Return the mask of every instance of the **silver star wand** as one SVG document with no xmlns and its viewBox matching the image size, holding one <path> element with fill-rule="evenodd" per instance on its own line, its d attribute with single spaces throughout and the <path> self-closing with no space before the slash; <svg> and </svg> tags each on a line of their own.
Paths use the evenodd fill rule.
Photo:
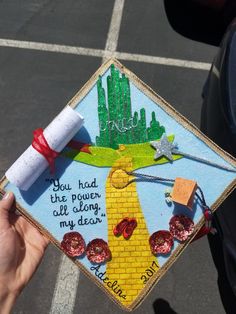
<svg viewBox="0 0 236 314">
<path fill-rule="evenodd" d="M 167 157 L 170 161 L 174 161 L 173 160 L 172 154 L 181 155 L 187 158 L 198 161 L 202 163 L 208 164 L 208 165 L 222 169 L 233 172 L 236 172 L 236 168 L 231 168 L 224 165 L 218 164 L 214 162 L 208 160 L 204 158 L 195 156 L 178 150 L 177 145 L 172 143 L 168 141 L 167 135 L 163 135 L 161 139 L 158 141 L 151 141 L 150 143 L 152 147 L 156 150 L 154 158 L 155 160 L 163 156 Z"/>
</svg>

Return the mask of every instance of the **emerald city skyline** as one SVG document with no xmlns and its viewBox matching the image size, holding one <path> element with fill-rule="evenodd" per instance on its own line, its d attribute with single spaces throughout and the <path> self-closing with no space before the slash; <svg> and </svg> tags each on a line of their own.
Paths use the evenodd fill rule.
<svg viewBox="0 0 236 314">
<path fill-rule="evenodd" d="M 132 109 L 129 80 L 123 73 L 120 77 L 120 72 L 116 69 L 114 65 L 111 65 L 111 74 L 107 78 L 107 99 L 106 96 L 105 90 L 102 85 L 102 79 L 100 76 L 97 82 L 98 104 L 99 136 L 96 137 L 96 146 L 109 147 L 117 149 L 119 144 L 130 144 L 143 143 L 154 140 L 160 139 L 165 130 L 156 119 L 155 112 L 152 112 L 152 118 L 148 128 L 147 126 L 145 109 L 143 107 L 139 113 L 136 110 L 132 115 Z"/>
</svg>

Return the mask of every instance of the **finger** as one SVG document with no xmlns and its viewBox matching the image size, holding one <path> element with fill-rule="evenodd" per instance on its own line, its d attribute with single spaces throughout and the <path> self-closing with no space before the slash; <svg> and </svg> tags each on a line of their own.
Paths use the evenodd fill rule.
<svg viewBox="0 0 236 314">
<path fill-rule="evenodd" d="M 9 212 L 13 204 L 14 200 L 14 194 L 11 192 L 7 192 L 4 196 L 2 200 L 0 202 L 0 232 L 1 232 L 9 228 L 10 227 L 9 216 Z"/>
</svg>

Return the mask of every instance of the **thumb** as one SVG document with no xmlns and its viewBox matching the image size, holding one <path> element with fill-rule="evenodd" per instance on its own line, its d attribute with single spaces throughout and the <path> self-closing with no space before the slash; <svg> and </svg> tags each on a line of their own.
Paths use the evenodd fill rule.
<svg viewBox="0 0 236 314">
<path fill-rule="evenodd" d="M 6 193 L 3 198 L 0 202 L 0 233 L 4 231 L 10 227 L 9 218 L 9 211 L 11 208 L 13 204 L 14 198 L 14 194 L 11 192 L 6 192 Z"/>
</svg>

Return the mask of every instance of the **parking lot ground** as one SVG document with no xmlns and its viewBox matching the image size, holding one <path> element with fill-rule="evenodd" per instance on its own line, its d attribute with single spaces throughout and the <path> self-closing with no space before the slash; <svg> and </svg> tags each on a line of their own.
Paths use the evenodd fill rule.
<svg viewBox="0 0 236 314">
<path fill-rule="evenodd" d="M 215 47 L 188 39 L 176 33 L 169 25 L 162 0 L 151 0 L 147 3 L 140 0 L 76 0 L 69 0 L 65 2 L 44 0 L 22 1 L 11 0 L 0 2 L 0 92 L 1 114 L 0 145 L 1 175 L 30 143 L 32 131 L 38 127 L 45 127 L 98 68 L 103 60 L 111 56 L 121 57 L 120 61 L 151 87 L 191 121 L 199 127 L 201 104 L 201 91 L 207 76 L 207 71 L 216 51 Z M 61 253 L 51 245 L 48 250 L 44 259 L 35 276 L 19 298 L 13 312 L 15 314 L 69 313 L 92 314 L 110 313 L 115 314 L 123 313 L 101 290 L 78 270 L 70 266 L 70 261 L 62 258 Z M 162 314 L 172 313 L 185 314 L 193 314 L 224 313 L 217 286 L 217 277 L 206 238 L 190 245 L 162 279 L 138 309 L 133 313 Z M 70 291 L 72 285 L 74 291 Z"/>
</svg>

